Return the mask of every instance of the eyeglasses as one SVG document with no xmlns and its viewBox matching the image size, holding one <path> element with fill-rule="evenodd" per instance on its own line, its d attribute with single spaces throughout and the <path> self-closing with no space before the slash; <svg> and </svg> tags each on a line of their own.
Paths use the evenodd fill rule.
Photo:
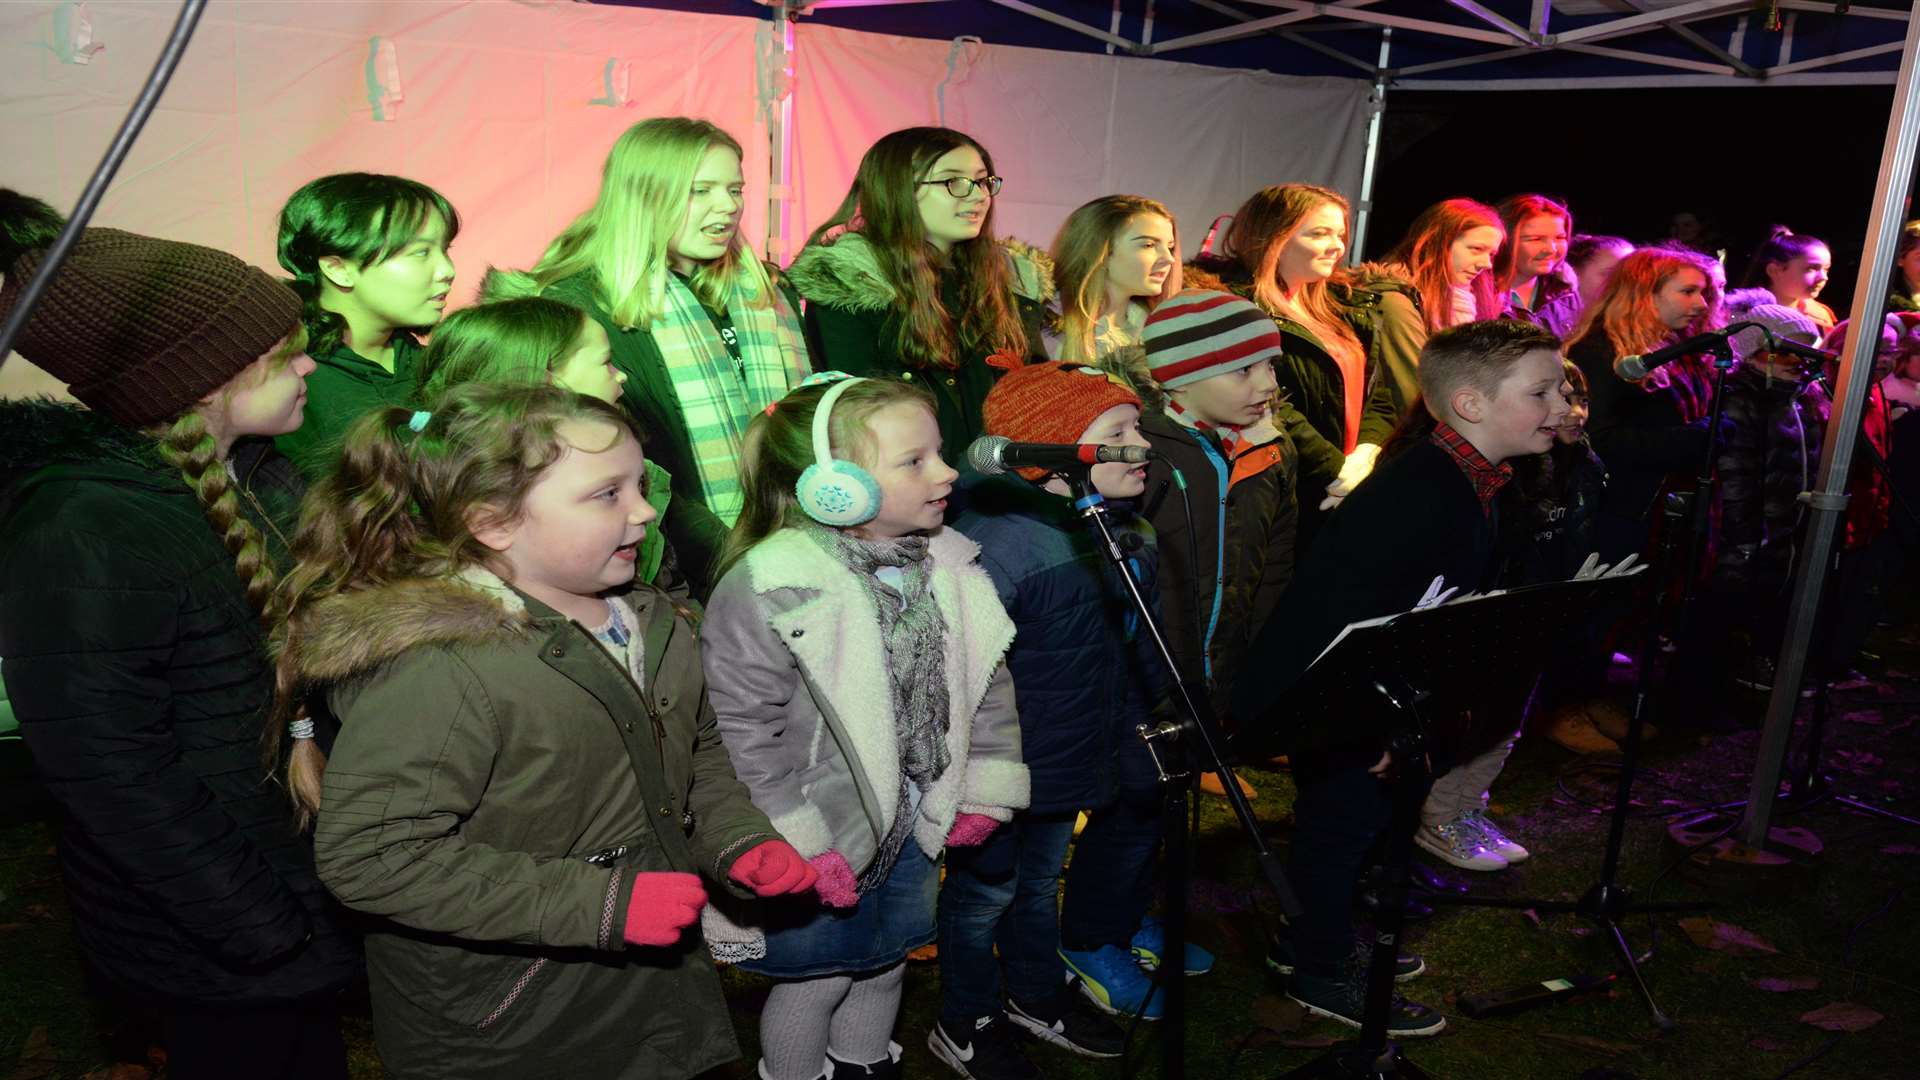
<svg viewBox="0 0 1920 1080">
<path fill-rule="evenodd" d="M 978 179 L 962 176 L 956 176 L 942 180 L 928 180 L 919 182 L 919 186 L 942 185 L 954 199 L 963 199 L 969 197 L 976 188 L 985 188 L 989 197 L 998 195 L 1004 183 L 1003 178 L 994 176 Z"/>
</svg>

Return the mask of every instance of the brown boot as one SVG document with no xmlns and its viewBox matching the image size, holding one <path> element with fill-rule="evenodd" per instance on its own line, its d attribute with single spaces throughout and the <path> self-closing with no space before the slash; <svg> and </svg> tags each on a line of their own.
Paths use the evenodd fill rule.
<svg viewBox="0 0 1920 1080">
<path fill-rule="evenodd" d="M 1619 744 L 1598 730 L 1586 709 L 1571 704 L 1555 709 L 1547 719 L 1545 733 L 1548 738 L 1569 751 L 1583 756 L 1619 751 Z"/>
<path fill-rule="evenodd" d="M 1626 740 L 1630 722 L 1630 714 L 1611 701 L 1597 700 L 1586 704 L 1585 709 L 1596 729 L 1603 735 L 1617 743 L 1622 743 Z M 1642 723 L 1641 742 L 1657 737 L 1658 729 L 1650 723 Z"/>
<path fill-rule="evenodd" d="M 1226 793 L 1220 774 L 1213 772 L 1203 772 L 1199 786 L 1201 791 L 1207 794 L 1225 798 Z M 1258 799 L 1258 792 L 1242 778 L 1235 776 L 1243 796 L 1250 801 Z"/>
</svg>

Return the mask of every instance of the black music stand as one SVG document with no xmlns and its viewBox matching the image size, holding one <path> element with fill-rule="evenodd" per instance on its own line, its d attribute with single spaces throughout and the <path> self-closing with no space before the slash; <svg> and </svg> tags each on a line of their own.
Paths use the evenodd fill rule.
<svg viewBox="0 0 1920 1080">
<path fill-rule="evenodd" d="M 1535 671 L 1599 606 L 1632 589 L 1631 576 L 1565 582 L 1473 596 L 1347 627 L 1286 694 L 1284 739 L 1289 750 L 1353 742 L 1356 735 L 1378 738 L 1394 755 L 1395 769 L 1383 782 L 1394 784 L 1384 863 L 1375 882 L 1380 894 L 1360 1037 L 1285 1075 L 1289 1077 L 1424 1077 L 1428 1074 L 1404 1058 L 1387 1031 L 1408 881 L 1408 866 L 1429 770 L 1425 710 L 1468 710 L 1484 698 L 1487 671 Z M 1381 707 L 1371 712 L 1355 707 L 1370 699 Z"/>
</svg>

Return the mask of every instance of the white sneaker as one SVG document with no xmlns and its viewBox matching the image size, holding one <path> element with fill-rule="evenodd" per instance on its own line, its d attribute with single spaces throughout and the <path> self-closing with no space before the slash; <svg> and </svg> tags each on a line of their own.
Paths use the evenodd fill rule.
<svg viewBox="0 0 1920 1080">
<path fill-rule="evenodd" d="M 1470 824 L 1479 831 L 1486 847 L 1505 860 L 1510 865 L 1524 861 L 1530 857 L 1530 852 L 1503 832 L 1487 815 L 1484 810 L 1472 810 L 1462 815 L 1461 821 Z"/>
<path fill-rule="evenodd" d="M 1426 851 L 1445 862 L 1463 869 L 1487 872 L 1502 870 L 1508 868 L 1508 861 L 1488 846 L 1479 829 L 1462 817 L 1438 826 L 1423 824 L 1416 833 L 1415 842 Z"/>
</svg>

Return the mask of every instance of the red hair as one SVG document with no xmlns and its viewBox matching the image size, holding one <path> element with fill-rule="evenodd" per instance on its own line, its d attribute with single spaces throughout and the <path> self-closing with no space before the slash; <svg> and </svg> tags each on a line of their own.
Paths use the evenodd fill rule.
<svg viewBox="0 0 1920 1080">
<path fill-rule="evenodd" d="M 1710 257 L 1680 248 L 1643 248 L 1628 255 L 1618 263 L 1599 298 L 1585 313 L 1569 339 L 1576 342 L 1595 332 L 1604 333 L 1618 355 L 1643 353 L 1662 346 L 1674 333 L 1660 317 L 1654 298 L 1675 275 L 1690 269 L 1701 274 L 1708 288 L 1714 282 Z"/>
<path fill-rule="evenodd" d="M 1497 211 L 1508 237 L 1517 239 L 1515 243 L 1503 245 L 1495 260 L 1494 273 L 1500 295 L 1505 295 L 1511 288 L 1514 281 L 1518 250 L 1517 237 L 1523 223 L 1532 217 L 1551 216 L 1562 219 L 1567 240 L 1570 245 L 1574 234 L 1574 224 L 1569 208 L 1549 196 L 1533 193 L 1526 193 L 1507 197 L 1497 205 Z"/>
<path fill-rule="evenodd" d="M 1449 279 L 1450 249 L 1463 233 L 1478 227 L 1491 227 L 1505 236 L 1507 231 L 1497 210 L 1469 198 L 1452 198 L 1433 205 L 1419 215 L 1396 247 L 1385 256 L 1384 263 L 1404 265 L 1422 302 L 1423 313 L 1431 332 L 1443 329 L 1452 310 L 1451 285 Z M 1473 293 L 1476 319 L 1497 319 L 1505 308 L 1492 269 L 1476 276 L 1469 287 Z"/>
</svg>

